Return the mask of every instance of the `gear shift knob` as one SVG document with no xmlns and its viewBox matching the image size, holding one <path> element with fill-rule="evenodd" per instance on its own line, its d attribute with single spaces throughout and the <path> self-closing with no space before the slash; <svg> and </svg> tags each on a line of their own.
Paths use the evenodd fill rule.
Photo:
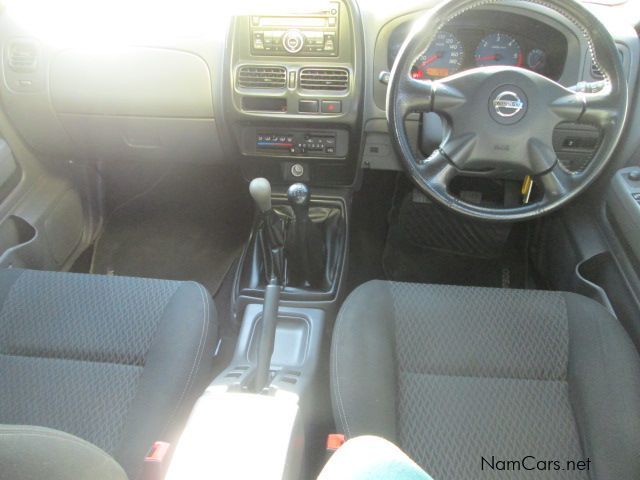
<svg viewBox="0 0 640 480">
<path fill-rule="evenodd" d="M 272 207 L 271 198 L 271 186 L 269 181 L 265 178 L 255 178 L 250 183 L 249 190 L 251 195 L 261 212 L 264 213 L 270 211 Z"/>
<path fill-rule="evenodd" d="M 290 204 L 294 209 L 301 208 L 305 208 L 309 206 L 310 200 L 310 190 L 308 186 L 302 183 L 295 183 L 290 186 L 287 192 L 288 200 Z"/>
</svg>

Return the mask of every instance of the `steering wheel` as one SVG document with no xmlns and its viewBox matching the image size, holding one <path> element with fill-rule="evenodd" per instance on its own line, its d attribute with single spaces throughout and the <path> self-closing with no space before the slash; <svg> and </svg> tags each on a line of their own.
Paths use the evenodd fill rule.
<svg viewBox="0 0 640 480">
<path fill-rule="evenodd" d="M 623 131 L 628 107 L 628 89 L 620 58 L 614 41 L 604 25 L 584 7 L 573 0 L 447 0 L 431 10 L 416 23 L 403 44 L 392 68 L 387 91 L 387 120 L 395 150 L 407 172 L 418 187 L 431 198 L 450 209 L 477 219 L 497 221 L 514 221 L 535 218 L 562 206 L 585 190 L 600 174 L 611 157 Z M 472 9 L 489 5 L 507 5 L 529 11 L 532 5 L 542 6 L 561 14 L 577 26 L 585 38 L 594 62 L 605 75 L 604 87 L 596 93 L 577 92 L 535 72 L 520 67 L 498 66 L 474 68 L 439 80 L 418 80 L 411 77 L 410 72 L 415 60 L 429 45 L 443 26 L 460 15 Z M 451 182 L 458 175 L 506 179 L 523 179 L 529 175 L 541 192 L 535 202 L 514 207 L 492 208 L 463 201 L 449 191 Z M 583 171 L 572 174 L 561 165 L 553 148 L 552 138 L 555 127 L 562 122 L 590 123 L 600 128 L 602 140 L 594 156 Z M 439 148 L 426 159 L 415 153 L 407 134 L 405 119 L 411 112 L 437 112 L 448 124 L 448 132 Z"/>
</svg>

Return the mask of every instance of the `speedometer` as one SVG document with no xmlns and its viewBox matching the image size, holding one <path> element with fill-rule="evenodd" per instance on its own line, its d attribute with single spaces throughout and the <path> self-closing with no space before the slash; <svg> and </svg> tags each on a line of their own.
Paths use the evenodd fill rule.
<svg viewBox="0 0 640 480">
<path fill-rule="evenodd" d="M 440 31 L 425 52 L 418 58 L 412 69 L 412 77 L 419 79 L 425 78 L 429 79 L 446 77 L 459 71 L 462 65 L 464 53 L 462 44 L 454 34 L 444 31 Z"/>
<path fill-rule="evenodd" d="M 519 66 L 523 66 L 523 56 L 521 47 L 515 39 L 509 35 L 497 32 L 484 37 L 480 42 L 475 51 L 475 60 L 477 66 L 490 66 L 494 65 Z"/>
</svg>

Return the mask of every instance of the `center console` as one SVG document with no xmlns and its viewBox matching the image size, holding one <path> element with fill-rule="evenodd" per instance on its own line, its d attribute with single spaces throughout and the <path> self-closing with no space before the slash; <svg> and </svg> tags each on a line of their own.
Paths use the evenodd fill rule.
<svg viewBox="0 0 640 480">
<path fill-rule="evenodd" d="M 239 325 L 239 332 L 233 356 L 227 368 L 217 376 L 198 401 L 177 447 L 167 478 L 253 478 L 294 479 L 315 477 L 317 453 L 323 446 L 316 433 L 331 424 L 331 414 L 325 407 L 329 404 L 327 370 L 320 367 L 328 360 L 327 330 L 335 317 L 340 300 L 347 255 L 347 197 L 334 188 L 329 195 L 315 192 L 306 184 L 294 183 L 284 191 L 275 187 L 265 178 L 255 178 L 250 185 L 250 192 L 256 203 L 256 218 L 252 234 L 238 265 L 233 298 L 233 309 Z M 315 437 L 309 443 L 309 425 L 315 425 Z"/>
<path fill-rule="evenodd" d="M 275 185 L 284 185 L 297 181 L 309 182 L 314 186 L 347 186 L 353 183 L 360 146 L 358 128 L 360 122 L 363 86 L 362 76 L 362 34 L 355 3 L 348 0 L 321 0 L 314 3 L 291 7 L 279 7 L 277 2 L 261 11 L 235 18 L 229 40 L 231 48 L 225 61 L 228 66 L 228 75 L 225 88 L 226 112 L 231 122 L 229 133 L 235 140 L 239 160 L 247 178 L 266 177 Z"/>
<path fill-rule="evenodd" d="M 359 157 L 363 85 L 363 43 L 362 26 L 356 4 L 351 0 L 320 0 L 311 8 L 308 2 L 283 9 L 281 1 L 233 20 L 225 61 L 224 101 L 227 135 L 234 140 L 234 156 L 247 180 L 251 180 L 250 191 L 257 205 L 253 230 L 237 266 L 230 313 L 240 329 L 233 356 L 227 368 L 214 380 L 197 403 L 175 452 L 168 478 L 315 478 L 318 458 L 333 419 L 330 407 L 327 364 L 329 331 L 342 299 L 348 252 L 348 216 L 351 191 Z"/>
</svg>

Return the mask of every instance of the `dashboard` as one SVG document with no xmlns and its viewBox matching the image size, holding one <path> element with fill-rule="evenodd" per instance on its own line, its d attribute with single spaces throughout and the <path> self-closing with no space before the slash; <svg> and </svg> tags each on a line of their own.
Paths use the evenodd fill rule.
<svg viewBox="0 0 640 480">
<path fill-rule="evenodd" d="M 238 0 L 222 10 L 210 2 L 196 2 L 210 10 L 186 9 L 184 16 L 193 17 L 202 28 L 196 31 L 184 28 L 184 36 L 137 38 L 129 43 L 110 30 L 106 41 L 96 48 L 69 35 L 69 42 L 51 41 L 9 14 L 0 15 L 0 43 L 2 50 L 1 110 L 26 146 L 48 158 L 73 159 L 77 162 L 147 161 L 151 162 L 232 163 L 241 167 L 247 178 L 260 175 L 282 185 L 298 179 L 321 187 L 353 186 L 360 168 L 400 170 L 387 129 L 385 105 L 387 86 L 379 80 L 388 72 L 413 23 L 440 0 L 298 0 L 263 3 Z M 441 78 L 481 65 L 518 65 L 535 71 L 568 87 L 583 81 L 592 82 L 603 78 L 588 53 L 588 44 L 572 22 L 543 6 L 530 4 L 525 14 L 517 0 L 500 0 L 466 12 L 447 24 L 415 62 L 411 75 L 425 79 Z M 614 15 L 612 7 L 588 5 L 606 25 L 616 42 L 633 92 L 637 90 L 640 44 L 634 25 Z M 408 129 L 417 146 L 426 133 L 423 118 L 411 115 Z M 139 23 L 129 20 L 135 31 L 154 22 L 154 12 L 145 12 Z M 640 147 L 640 137 L 627 138 L 623 151 L 632 152 Z M 573 130 L 569 128 L 557 139 L 561 149 Z M 583 153 L 566 151 L 567 156 L 579 163 Z M 165 29 L 155 31 L 171 33 L 172 18 Z"/>
<path fill-rule="evenodd" d="M 558 30 L 542 22 L 521 15 L 496 11 L 473 11 L 459 18 L 437 33 L 434 41 L 415 62 L 412 72 L 413 77 L 419 79 L 433 79 L 442 78 L 474 67 L 500 65 L 524 67 L 555 80 L 561 77 L 567 54 L 567 39 Z M 411 21 L 396 27 L 391 36 L 388 48 L 388 68 L 391 69 L 396 56 L 411 26 Z"/>
</svg>

